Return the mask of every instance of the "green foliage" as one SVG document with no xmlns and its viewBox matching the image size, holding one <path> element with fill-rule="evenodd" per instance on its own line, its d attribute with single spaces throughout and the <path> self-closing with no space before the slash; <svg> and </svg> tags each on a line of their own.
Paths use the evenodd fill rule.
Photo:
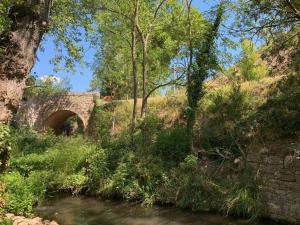
<svg viewBox="0 0 300 225">
<path fill-rule="evenodd" d="M 188 142 L 186 134 L 186 130 L 182 127 L 179 126 L 175 127 L 164 129 L 159 133 L 155 144 L 154 152 L 161 158 L 163 162 L 172 164 L 175 163 L 175 165 L 182 161 L 186 156 L 189 152 Z"/>
<path fill-rule="evenodd" d="M 1 180 L 6 186 L 4 195 L 5 205 L 5 210 L 19 214 L 24 214 L 31 213 L 33 205 L 43 200 L 47 190 L 68 190 L 75 194 L 81 191 L 87 184 L 89 178 L 86 171 L 91 171 L 91 167 L 95 173 L 95 165 L 99 166 L 98 161 L 93 161 L 90 166 L 90 170 L 86 170 L 92 156 L 96 156 L 96 147 L 79 136 L 72 138 L 60 138 L 56 137 L 52 134 L 38 134 L 27 128 L 25 128 L 18 131 L 15 131 L 13 140 L 14 154 L 9 171 L 2 176 Z M 23 145 L 25 148 L 21 149 Z"/>
<path fill-rule="evenodd" d="M 7 219 L 1 220 L 0 218 L 0 225 L 13 225 L 13 222 L 11 220 Z"/>
<path fill-rule="evenodd" d="M 4 207 L 5 209 L 5 203 L 6 205 L 4 197 L 5 189 L 5 185 L 1 180 L 0 183 L 0 214 L 4 213 L 3 212 Z"/>
<path fill-rule="evenodd" d="M 201 145 L 206 149 L 211 151 L 210 153 L 218 157 L 227 155 L 229 154 L 240 155 L 243 148 L 247 143 L 247 132 L 249 132 L 249 128 L 247 122 L 249 117 L 250 117 L 254 114 L 257 107 L 258 107 L 258 103 L 255 98 L 251 96 L 238 85 L 235 84 L 230 87 L 221 88 L 206 95 L 201 102 L 200 108 L 201 112 L 201 122 L 200 127 Z"/>
<path fill-rule="evenodd" d="M 108 177 L 109 171 L 108 165 L 109 163 L 106 151 L 102 149 L 100 149 L 96 151 L 96 153 L 91 155 L 87 158 L 87 162 L 86 162 L 88 166 L 86 170 L 86 175 L 88 178 L 88 187 L 91 192 L 97 192 L 102 189 L 104 188 L 104 180 Z"/>
<path fill-rule="evenodd" d="M 239 71 L 237 75 L 241 77 L 242 79 L 247 80 L 258 80 L 266 76 L 267 74 L 267 68 L 263 63 L 259 54 L 255 47 L 255 44 L 249 40 L 245 39 L 242 42 L 242 57 L 240 61 L 237 65 L 240 71 Z"/>
<path fill-rule="evenodd" d="M 140 145 L 140 148 L 146 150 L 144 149 L 149 149 L 155 142 L 157 138 L 158 134 L 163 128 L 163 122 L 160 118 L 155 115 L 147 115 L 141 123 L 139 127 L 139 128 L 134 135 L 135 135 L 135 139 L 136 145 Z"/>
<path fill-rule="evenodd" d="M 94 138 L 102 148 L 106 148 L 110 143 L 111 139 L 112 121 L 113 120 L 112 116 L 112 112 L 114 108 L 115 107 L 113 103 L 109 103 L 105 105 L 95 106 L 93 110 L 93 115 L 92 115 L 94 123 L 93 124 L 93 132 Z"/>
<path fill-rule="evenodd" d="M 300 119 L 300 93 L 299 89 L 300 85 L 300 78 L 299 74 L 293 74 L 295 75 L 290 75 L 284 78 L 277 83 L 275 87 L 270 90 L 268 100 L 263 104 L 259 108 L 256 115 L 257 125 L 256 127 L 260 136 L 265 138 L 272 139 L 280 137 L 288 137 L 295 136 L 299 135 Z"/>
<path fill-rule="evenodd" d="M 208 27 L 205 31 L 204 38 L 198 41 L 194 47 L 195 55 L 195 63 L 190 62 L 192 67 L 192 70 L 188 77 L 187 82 L 187 97 L 188 107 L 186 108 L 187 122 L 187 134 L 189 142 L 190 148 L 192 150 L 194 134 L 194 128 L 196 117 L 196 111 L 198 104 L 199 100 L 203 97 L 204 93 L 203 85 L 205 80 L 210 76 L 217 66 L 217 58 L 215 49 L 216 45 L 215 44 L 219 34 L 219 28 L 224 18 L 224 13 L 225 7 L 224 2 L 221 2 L 217 10 L 215 20 Z M 194 48 L 191 45 L 190 48 Z"/>
<path fill-rule="evenodd" d="M 1 178 L 2 182 L 6 183 L 6 190 L 4 196 L 4 197 L 6 204 L 6 210 L 18 214 L 23 214 L 30 213 L 32 210 L 32 206 L 36 203 L 34 193 L 35 184 L 29 180 L 31 178 L 26 178 L 22 176 L 17 172 L 11 172 L 13 173 L 8 173 L 3 175 Z"/>
<path fill-rule="evenodd" d="M 142 198 L 142 192 L 141 187 L 140 187 L 135 175 L 137 170 L 136 164 L 135 157 L 133 153 L 128 153 L 123 157 L 118 166 L 110 178 L 106 180 L 102 193 L 106 196 L 120 197 L 127 200 L 138 200 Z"/>
<path fill-rule="evenodd" d="M 1 123 L 0 124 L 0 173 L 4 171 L 7 166 L 9 158 L 10 158 L 11 146 L 11 133 L 9 127 Z"/>
<path fill-rule="evenodd" d="M 41 153 L 45 151 L 50 147 L 51 147 L 57 143 L 60 139 L 60 137 L 54 135 L 54 133 L 49 130 L 48 132 L 40 134 L 30 128 L 26 126 L 25 126 L 18 129 L 13 130 L 12 135 L 12 144 L 13 154 L 24 154 L 37 153 Z"/>
<path fill-rule="evenodd" d="M 29 87 L 25 89 L 23 96 L 23 100 L 27 100 L 31 97 L 41 94 L 52 94 L 65 93 L 69 91 L 70 91 L 71 87 L 69 80 L 65 78 L 63 79 L 56 77 L 52 75 L 41 77 L 43 78 L 38 78 L 32 75 L 28 77 L 26 81 L 26 85 Z"/>
<path fill-rule="evenodd" d="M 227 197 L 225 201 L 225 205 L 224 206 L 227 214 L 233 214 L 242 217 L 250 218 L 249 217 L 253 220 L 257 218 L 259 216 L 260 208 L 260 201 L 258 193 L 259 192 L 255 189 L 247 187 L 234 187 L 231 191 L 229 195 Z"/>
</svg>

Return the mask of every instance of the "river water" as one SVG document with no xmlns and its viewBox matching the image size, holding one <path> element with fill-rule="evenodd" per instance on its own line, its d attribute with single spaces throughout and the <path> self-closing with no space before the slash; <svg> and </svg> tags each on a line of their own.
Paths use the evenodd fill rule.
<svg viewBox="0 0 300 225">
<path fill-rule="evenodd" d="M 211 213 L 193 213 L 186 210 L 182 210 L 174 208 L 164 207 L 143 208 L 137 204 L 122 202 L 101 201 L 94 198 L 80 197 L 59 197 L 47 201 L 44 205 L 40 206 L 35 209 L 35 213 L 44 219 L 55 220 L 61 225 L 245 225 L 249 222 L 240 219 L 223 217 L 223 216 Z M 258 225 L 276 225 L 276 223 L 269 221 L 260 221 Z"/>
</svg>

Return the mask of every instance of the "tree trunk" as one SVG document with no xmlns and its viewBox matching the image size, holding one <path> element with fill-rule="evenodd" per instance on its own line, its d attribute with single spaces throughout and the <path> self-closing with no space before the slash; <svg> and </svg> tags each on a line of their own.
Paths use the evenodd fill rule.
<svg viewBox="0 0 300 225">
<path fill-rule="evenodd" d="M 191 76 L 193 61 L 194 54 L 193 49 L 192 28 L 191 8 L 192 0 L 186 0 L 187 12 L 187 25 L 188 43 L 187 43 L 189 51 L 188 59 L 187 72 L 187 90 L 188 104 L 190 107 L 187 112 L 187 134 L 189 147 L 192 153 L 193 151 L 194 148 L 193 143 L 193 125 L 195 121 L 195 113 L 191 107 L 192 103 L 189 89 L 191 86 Z"/>
<path fill-rule="evenodd" d="M 12 24 L 9 30 L 0 35 L 0 47 L 3 51 L 0 56 L 0 122 L 8 124 L 11 122 L 13 114 L 17 111 L 18 107 L 21 102 L 26 79 L 34 64 L 37 50 L 41 41 L 43 35 L 46 31 L 50 9 L 52 5 L 52 0 L 46 0 L 37 2 L 33 0 L 31 1 L 27 1 L 26 5 L 10 8 L 10 17 L 12 21 Z M 37 4 L 39 8 L 38 12 L 33 10 Z"/>
<path fill-rule="evenodd" d="M 141 118 L 144 119 L 146 114 L 148 95 L 148 35 L 144 38 L 143 39 L 143 76 L 143 90 L 142 103 L 141 114 Z"/>
<path fill-rule="evenodd" d="M 132 131 L 134 131 L 136 124 L 137 105 L 138 95 L 138 86 L 137 67 L 137 54 L 136 50 L 137 40 L 137 29 L 136 27 L 138 19 L 138 0 L 134 0 L 134 11 L 132 20 L 132 43 L 131 47 L 132 59 L 132 64 L 133 84 L 133 103 L 132 122 Z"/>
</svg>

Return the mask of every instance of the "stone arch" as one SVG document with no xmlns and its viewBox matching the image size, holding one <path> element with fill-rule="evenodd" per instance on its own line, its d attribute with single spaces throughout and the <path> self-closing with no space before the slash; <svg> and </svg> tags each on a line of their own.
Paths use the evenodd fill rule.
<svg viewBox="0 0 300 225">
<path fill-rule="evenodd" d="M 83 127 L 83 131 L 85 131 L 87 126 L 87 125 L 82 116 L 71 110 L 62 109 L 51 113 L 48 117 L 46 117 L 42 123 L 43 129 L 44 130 L 48 130 L 46 129 L 51 128 L 55 133 L 56 134 L 61 134 L 63 130 L 63 126 L 65 121 L 69 118 L 73 116 L 77 116 L 80 120 L 82 123 Z"/>
<path fill-rule="evenodd" d="M 96 93 L 60 93 L 56 94 L 38 95 L 33 97 L 26 102 L 19 108 L 16 119 L 17 122 L 20 126 L 26 124 L 38 131 L 44 131 L 47 127 L 51 127 L 58 131 L 59 124 L 63 123 L 67 118 L 73 115 L 77 115 L 82 122 L 84 135 L 85 134 L 86 136 L 90 126 L 89 121 L 95 105 L 95 99 L 100 98 L 100 95 Z"/>
</svg>

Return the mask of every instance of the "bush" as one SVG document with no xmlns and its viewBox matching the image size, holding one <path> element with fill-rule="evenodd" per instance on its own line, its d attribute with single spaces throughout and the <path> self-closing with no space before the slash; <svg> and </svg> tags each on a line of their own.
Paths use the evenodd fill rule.
<svg viewBox="0 0 300 225">
<path fill-rule="evenodd" d="M 127 153 L 124 157 L 110 178 L 108 178 L 105 182 L 104 188 L 101 192 L 104 196 L 121 198 L 127 200 L 139 200 L 143 198 L 142 190 L 136 178 L 137 165 L 135 155 L 132 153 Z"/>
<path fill-rule="evenodd" d="M 290 137 L 299 135 L 300 129 L 300 78 L 299 74 L 293 74 L 295 75 L 290 75 L 279 81 L 275 87 L 270 91 L 268 100 L 261 106 L 259 108 L 255 117 L 257 125 L 257 131 L 259 135 L 263 138 L 267 138 L 273 140 L 279 137 Z"/>
<path fill-rule="evenodd" d="M 158 135 L 157 140 L 155 144 L 154 150 L 155 154 L 159 156 L 162 160 L 164 162 L 165 162 L 171 166 L 177 165 L 179 162 L 183 161 L 189 152 L 188 139 L 187 140 L 186 130 L 182 127 L 176 126 L 178 127 L 169 128 L 162 130 Z"/>
<path fill-rule="evenodd" d="M 5 185 L 4 183 L 0 181 L 0 216 L 3 212 L 2 211 L 5 207 L 5 201 L 4 197 L 5 189 Z"/>
<path fill-rule="evenodd" d="M 87 181 L 84 168 L 86 167 L 88 157 L 96 152 L 96 146 L 86 141 L 81 137 L 80 136 L 73 138 L 64 138 L 60 141 L 42 153 L 37 154 L 33 153 L 18 157 L 12 161 L 12 169 L 20 171 L 23 176 L 31 176 L 35 173 L 38 173 L 44 177 L 48 189 L 69 190 L 75 193 L 79 192 L 85 185 Z"/>
<path fill-rule="evenodd" d="M 11 220 L 7 219 L 3 219 L 2 221 L 0 217 L 0 224 L 1 225 L 13 225 L 13 222 Z"/>
<path fill-rule="evenodd" d="M 88 187 L 90 191 L 94 192 L 98 192 L 102 189 L 104 188 L 104 181 L 107 177 L 109 173 L 108 162 L 106 151 L 102 149 L 100 149 L 95 152 L 95 154 L 90 155 L 87 160 L 87 165 L 86 174 L 88 178 Z"/>
<path fill-rule="evenodd" d="M 30 128 L 28 127 L 21 127 L 21 128 L 13 131 L 12 144 L 13 154 L 18 155 L 28 154 L 35 153 L 41 153 L 45 151 L 50 147 L 51 147 L 57 143 L 60 139 L 61 138 L 57 136 L 50 130 L 45 133 L 38 133 Z"/>
<path fill-rule="evenodd" d="M 6 204 L 5 209 L 9 211 L 10 212 L 17 214 L 27 214 L 31 212 L 32 212 L 32 206 L 36 203 L 34 194 L 32 190 L 33 184 L 32 186 L 28 179 L 23 177 L 17 172 L 11 172 L 13 173 L 9 173 L 2 175 L 1 179 L 6 185 L 6 190 L 4 196 L 4 197 Z"/>
<path fill-rule="evenodd" d="M 215 156 L 220 157 L 220 155 L 226 155 L 231 154 L 239 156 L 241 150 L 247 143 L 247 138 L 251 129 L 249 124 L 247 124 L 248 119 L 254 114 L 257 106 L 256 100 L 242 90 L 239 85 L 234 85 L 230 88 L 222 89 L 209 93 L 201 103 L 201 120 L 200 118 L 201 126 L 199 136 L 200 137 L 199 144 L 205 149 L 209 150 Z"/>
<path fill-rule="evenodd" d="M 251 218 L 252 220 L 256 219 L 259 215 L 260 209 L 260 202 L 257 190 L 249 188 L 250 187 L 234 187 L 226 198 L 224 208 L 226 212 L 226 214 L 231 214 L 246 218 Z"/>
<path fill-rule="evenodd" d="M 140 150 L 150 150 L 153 145 L 154 144 L 159 133 L 163 128 L 163 121 L 158 116 L 154 115 L 147 115 L 141 123 L 135 134 L 135 142 L 137 146 Z"/>
<path fill-rule="evenodd" d="M 176 205 L 182 208 L 190 208 L 197 211 L 200 210 L 216 210 L 221 204 L 223 197 L 221 193 L 221 189 L 212 179 L 205 176 L 199 171 L 198 167 L 197 158 L 192 155 L 188 155 L 182 163 L 180 163 L 180 166 L 173 169 L 169 173 L 164 175 L 162 183 L 158 189 L 157 193 L 157 197 L 159 202 L 167 203 L 171 203 Z"/>
<path fill-rule="evenodd" d="M 9 157 L 10 159 L 11 145 L 11 135 L 9 127 L 1 123 L 0 124 L 0 173 L 4 171 L 8 165 Z"/>
<path fill-rule="evenodd" d="M 94 121 L 92 129 L 93 137 L 98 143 L 101 148 L 105 148 L 108 147 L 111 141 L 112 118 L 112 109 L 113 111 L 115 106 L 111 103 L 109 104 L 99 106 L 95 106 L 93 110 L 92 119 Z"/>
</svg>

